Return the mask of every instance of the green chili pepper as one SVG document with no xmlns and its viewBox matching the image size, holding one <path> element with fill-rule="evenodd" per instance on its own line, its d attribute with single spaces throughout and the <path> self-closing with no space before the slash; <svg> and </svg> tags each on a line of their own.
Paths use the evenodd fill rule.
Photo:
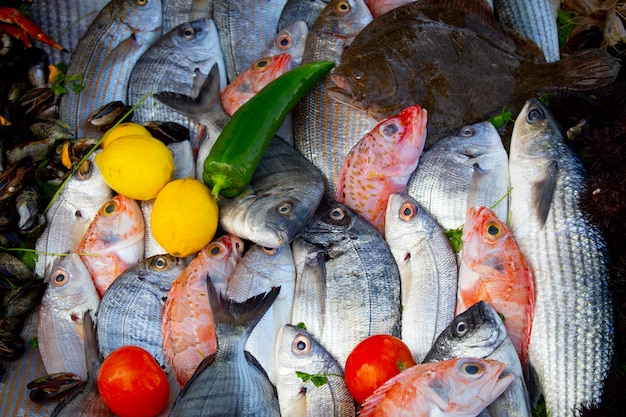
<svg viewBox="0 0 626 417">
<path fill-rule="evenodd" d="M 249 183 L 256 168 L 271 139 L 278 130 L 287 115 L 292 109 L 317 82 L 321 80 L 334 65 L 333 61 L 322 61 L 304 64 L 282 75 L 267 85 L 234 113 L 217 139 L 204 163 L 203 179 L 205 184 L 212 189 L 213 196 L 217 198 L 219 194 L 230 199 L 243 192 Z"/>
</svg>

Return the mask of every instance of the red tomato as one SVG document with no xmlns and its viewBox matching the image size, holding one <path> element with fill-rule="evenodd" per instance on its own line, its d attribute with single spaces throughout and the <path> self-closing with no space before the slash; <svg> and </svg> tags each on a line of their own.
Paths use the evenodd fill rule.
<svg viewBox="0 0 626 417">
<path fill-rule="evenodd" d="M 374 335 L 363 340 L 353 349 L 347 359 L 345 367 L 345 379 L 347 387 L 354 399 L 360 404 L 376 390 L 381 385 L 392 377 L 398 374 L 403 370 L 416 364 L 407 345 L 399 338 L 389 335 Z"/>
<path fill-rule="evenodd" d="M 169 386 L 166 375 L 153 356 L 143 348 L 135 346 L 125 346 L 115 350 L 106 357 L 101 366 L 97 382 L 99 391 L 106 405 L 119 417 L 154 417 L 164 410 L 167 405 L 169 397 Z"/>
</svg>

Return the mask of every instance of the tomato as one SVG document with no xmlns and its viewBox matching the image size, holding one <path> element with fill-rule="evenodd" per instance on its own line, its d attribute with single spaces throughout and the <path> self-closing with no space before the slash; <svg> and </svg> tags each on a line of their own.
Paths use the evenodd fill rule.
<svg viewBox="0 0 626 417">
<path fill-rule="evenodd" d="M 106 405 L 119 417 L 154 417 L 164 410 L 167 405 L 169 397 L 169 385 L 165 373 L 153 356 L 143 348 L 135 346 L 125 346 L 115 350 L 106 357 L 101 366 L 97 383 L 99 391 Z"/>
<path fill-rule="evenodd" d="M 392 377 L 398 374 L 403 370 L 416 364 L 407 345 L 400 339 L 394 336 L 381 334 L 368 337 L 359 343 L 348 356 L 345 367 L 345 379 L 347 387 L 354 399 L 360 404 L 376 390 L 381 385 Z"/>
</svg>

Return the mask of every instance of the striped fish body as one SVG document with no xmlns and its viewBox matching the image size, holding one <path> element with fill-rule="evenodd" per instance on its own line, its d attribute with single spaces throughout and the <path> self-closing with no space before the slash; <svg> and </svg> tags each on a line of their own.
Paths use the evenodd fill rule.
<svg viewBox="0 0 626 417">
<path fill-rule="evenodd" d="M 585 403 L 590 404 L 600 401 L 613 353 L 613 315 L 607 275 L 607 250 L 603 236 L 580 209 L 578 199 L 583 188 L 587 175 L 581 160 L 564 142 L 561 129 L 548 110 L 540 101 L 533 99 L 527 102 L 515 121 L 510 150 L 511 202 L 511 229 L 535 276 L 536 301 L 529 350 L 530 364 L 538 379 L 539 387 L 545 398 L 548 414 L 553 417 L 571 416 L 573 410 Z"/>
<path fill-rule="evenodd" d="M 68 65 L 67 75 L 83 87 L 81 93 L 70 90 L 61 98 L 59 109 L 59 117 L 70 125 L 76 131 L 77 137 L 98 137 L 102 134 L 88 123 L 88 117 L 97 109 L 103 105 L 116 100 L 125 101 L 129 78 L 133 67 L 139 58 L 161 34 L 161 0 L 113 0 L 102 9 L 78 44 Z"/>
<path fill-rule="evenodd" d="M 278 24 L 278 29 L 279 31 L 296 21 L 304 21 L 309 29 L 311 28 L 322 11 L 326 6 L 330 0 L 287 0 L 285 5 L 282 10 Z"/>
<path fill-rule="evenodd" d="M 335 197 L 335 186 L 344 159 L 356 143 L 376 126 L 378 121 L 362 112 L 330 98 L 327 93 L 332 85 L 329 73 L 323 81 L 316 84 L 293 109 L 294 146 L 321 171 L 325 178 L 327 195 Z M 303 63 L 328 60 L 338 63 L 342 52 L 365 25 L 372 21 L 372 17 L 363 0 L 350 0 L 346 2 L 332 0 L 321 13 L 310 30 L 306 42 Z M 342 12 L 339 3 L 348 5 L 349 12 Z"/>
<path fill-rule="evenodd" d="M 163 20 L 162 22 L 163 32 L 166 33 L 181 24 L 191 21 L 207 17 L 210 18 L 212 15 L 212 10 L 213 0 L 162 0 Z"/>
</svg>

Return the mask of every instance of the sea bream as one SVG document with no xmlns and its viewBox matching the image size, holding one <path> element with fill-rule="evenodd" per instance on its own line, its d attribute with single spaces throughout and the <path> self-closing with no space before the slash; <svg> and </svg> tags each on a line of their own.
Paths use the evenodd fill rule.
<svg viewBox="0 0 626 417">
<path fill-rule="evenodd" d="M 509 165 L 512 189 L 510 199 L 511 214 L 510 223 L 511 229 L 534 274 L 536 298 L 529 352 L 531 369 L 536 375 L 538 387 L 545 397 L 547 410 L 551 417 L 570 417 L 574 408 L 601 402 L 604 384 L 611 366 L 614 347 L 614 335 L 612 298 L 609 287 L 607 246 L 603 235 L 579 206 L 579 197 L 583 190 L 588 174 L 579 156 L 567 145 L 561 128 L 547 107 L 536 99 L 530 99 L 516 118 L 512 135 Z"/>
</svg>

